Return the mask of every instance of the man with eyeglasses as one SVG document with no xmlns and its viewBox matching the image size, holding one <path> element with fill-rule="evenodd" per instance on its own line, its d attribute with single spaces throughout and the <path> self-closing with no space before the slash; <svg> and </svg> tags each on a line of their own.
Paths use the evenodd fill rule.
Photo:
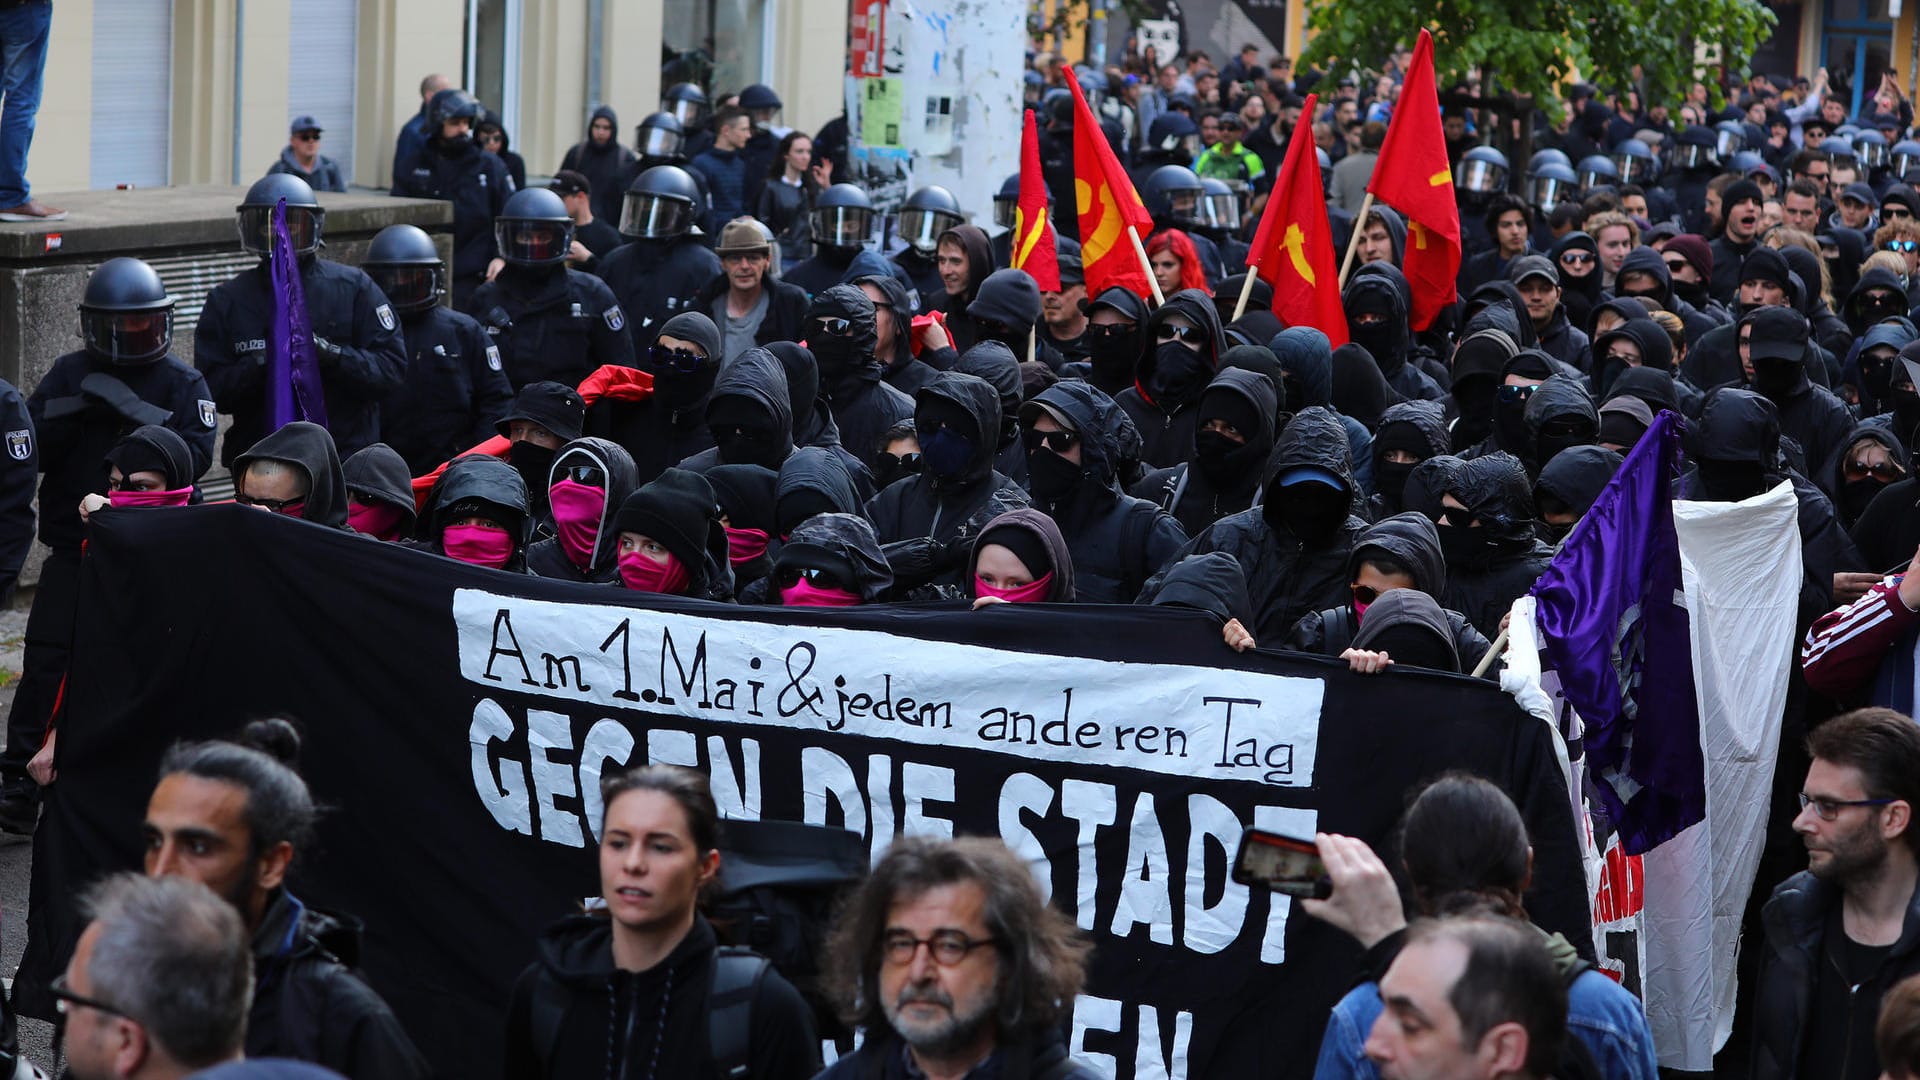
<svg viewBox="0 0 1920 1080">
<path fill-rule="evenodd" d="M 720 256 L 723 270 L 702 292 L 699 300 L 722 335 L 719 365 L 726 365 L 751 348 L 779 341 L 794 341 L 804 338 L 803 324 L 808 303 L 805 291 L 772 275 L 773 235 L 766 225 L 748 216 L 729 221 L 721 230 L 714 251 Z"/>
<path fill-rule="evenodd" d="M 337 162 L 320 153 L 322 128 L 312 115 L 302 115 L 291 123 L 289 144 L 268 172 L 292 174 L 305 181 L 314 191 L 343 192 L 347 190 L 346 183 Z"/>
<path fill-rule="evenodd" d="M 262 439 L 232 461 L 237 504 L 346 531 L 349 505 L 341 463 L 332 437 L 324 427 L 300 420 L 286 425 Z"/>
<path fill-rule="evenodd" d="M 1091 1080 L 1097 1074 L 1070 1057 L 1063 1037 L 1064 1021 L 1084 983 L 1088 945 L 1069 917 L 1046 903 L 1029 867 L 999 839 L 904 837 L 894 842 L 844 909 L 828 945 L 828 987 L 842 1009 L 867 1034 L 862 1046 L 821 1073 L 821 1080 L 887 1076 L 1022 1076 L 1066 1080 Z"/>
<path fill-rule="evenodd" d="M 1889 708 L 1865 708 L 1830 719 L 1813 730 L 1806 743 L 1812 759 L 1798 796 L 1800 809 L 1792 824 L 1808 851 L 1808 869 L 1779 884 L 1761 912 L 1765 928 L 1754 1008 L 1753 1078 L 1783 1080 L 1788 1077 L 1870 1080 L 1882 1073 L 1873 1034 L 1882 996 L 1904 977 L 1920 972 L 1920 861 L 1920 832 L 1912 817 L 1920 801 L 1920 729 L 1910 717 Z"/>
</svg>

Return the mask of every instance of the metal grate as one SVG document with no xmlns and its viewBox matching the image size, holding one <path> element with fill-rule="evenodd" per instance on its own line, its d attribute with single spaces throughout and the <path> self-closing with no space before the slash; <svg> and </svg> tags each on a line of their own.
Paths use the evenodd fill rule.
<svg viewBox="0 0 1920 1080">
<path fill-rule="evenodd" d="M 189 341 L 210 290 L 260 262 L 259 256 L 250 252 L 235 250 L 212 253 L 158 257 L 146 256 L 146 261 L 159 273 L 167 289 L 178 301 L 175 322 L 176 341 L 184 335 Z"/>
</svg>

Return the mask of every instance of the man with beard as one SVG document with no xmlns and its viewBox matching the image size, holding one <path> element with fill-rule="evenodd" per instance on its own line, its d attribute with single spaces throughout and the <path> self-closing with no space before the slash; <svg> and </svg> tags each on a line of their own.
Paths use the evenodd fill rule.
<svg viewBox="0 0 1920 1080">
<path fill-rule="evenodd" d="M 893 844 L 843 910 L 828 945 L 828 984 L 844 1019 L 868 1033 L 861 1047 L 820 1074 L 823 1080 L 907 1076 L 1024 1076 L 1066 1080 L 1091 1080 L 1096 1074 L 1070 1058 L 1061 1032 L 1063 1017 L 1083 985 L 1089 948 L 1069 918 L 1047 904 L 1025 862 L 996 838 L 903 837 Z"/>
<path fill-rule="evenodd" d="M 1802 808 L 1792 824 L 1808 850 L 1809 868 L 1779 885 L 1762 911 L 1765 933 L 1756 994 L 1752 1075 L 1757 1080 L 1780 1080 L 1791 1076 L 1870 1080 L 1882 1072 L 1872 1033 L 1883 994 L 1902 978 L 1920 971 L 1920 865 L 1915 861 L 1920 838 L 1912 817 L 1920 801 L 1920 730 L 1908 716 L 1883 708 L 1868 708 L 1838 716 L 1815 729 L 1807 739 L 1812 761 L 1798 797 Z"/>
</svg>

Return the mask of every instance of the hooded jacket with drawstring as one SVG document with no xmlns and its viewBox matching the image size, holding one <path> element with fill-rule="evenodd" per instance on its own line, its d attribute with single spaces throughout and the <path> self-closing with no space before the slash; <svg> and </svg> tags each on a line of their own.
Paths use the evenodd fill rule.
<svg viewBox="0 0 1920 1080">
<path fill-rule="evenodd" d="M 641 484 L 637 467 L 631 455 L 617 443 L 594 437 L 585 437 L 566 444 L 555 456 L 549 475 L 549 489 L 571 467 L 585 465 L 597 466 L 604 478 L 605 499 L 588 567 L 575 564 L 557 535 L 540 540 L 528 547 L 526 559 L 528 571 L 536 576 L 581 582 L 608 583 L 619 581 L 617 536 L 610 527 L 622 503 Z"/>
<path fill-rule="evenodd" d="M 251 461 L 263 459 L 285 462 L 307 473 L 310 485 L 300 519 L 331 528 L 348 530 L 349 501 L 341 464 L 333 439 L 326 429 L 310 422 L 297 421 L 286 425 L 256 442 L 247 451 L 233 458 L 232 469 L 236 475 L 243 474 Z"/>
<path fill-rule="evenodd" d="M 1280 437 L 1262 480 L 1266 490 L 1261 505 L 1219 520 L 1191 540 L 1180 557 L 1219 551 L 1235 556 L 1245 575 L 1255 621 L 1245 625 L 1257 640 L 1279 640 L 1303 614 L 1336 604 L 1347 593 L 1346 562 L 1366 523 L 1350 513 L 1323 536 L 1310 539 L 1299 537 L 1270 510 L 1285 495 L 1277 493 L 1273 481 L 1296 468 L 1322 469 L 1339 480 L 1349 494 L 1349 507 L 1358 505 L 1347 454 L 1344 429 L 1329 411 L 1315 406 L 1296 415 Z M 1150 581 L 1143 595 L 1153 596 L 1166 574 L 1164 570 Z"/>
<path fill-rule="evenodd" d="M 1325 334 L 1311 327 L 1291 327 L 1274 336 L 1268 346 L 1280 362 L 1288 398 L 1281 405 L 1281 411 L 1290 414 L 1312 405 L 1327 408 L 1342 424 L 1348 437 L 1350 460 L 1362 497 L 1373 492 L 1372 457 L 1372 434 L 1362 422 L 1336 410 L 1332 400 L 1334 364 L 1333 351 Z"/>
<path fill-rule="evenodd" d="M 808 326 L 822 318 L 843 318 L 852 322 L 854 338 L 848 343 L 830 343 L 816 335 L 808 343 L 818 366 L 821 389 L 840 432 L 841 442 L 864 460 L 872 452 L 880 436 L 891 426 L 913 415 L 913 399 L 882 381 L 883 369 L 873 354 L 877 336 L 873 304 L 859 288 L 842 283 L 815 294 L 808 312 Z"/>
<path fill-rule="evenodd" d="M 1067 491 L 1051 496 L 1033 490 L 1034 506 L 1051 516 L 1064 537 L 1075 564 L 1078 600 L 1087 603 L 1132 603 L 1147 579 L 1186 544 L 1188 537 L 1177 521 L 1151 502 L 1122 492 L 1115 474 L 1126 440 L 1122 428 L 1132 423 L 1111 399 L 1085 383 L 1065 382 L 1048 388 L 1021 409 L 1024 417 L 1042 411 L 1065 419 L 1080 436 L 1081 462 L 1077 482 Z M 1032 452 L 1035 456 L 1054 452 L 1043 445 Z"/>
<path fill-rule="evenodd" d="M 1484 637 L 1493 638 L 1515 599 L 1527 592 L 1551 560 L 1552 550 L 1535 538 L 1531 480 L 1519 459 L 1508 453 L 1497 452 L 1461 462 L 1449 472 L 1445 494 L 1452 496 L 1478 518 L 1479 526 L 1441 525 L 1439 529 L 1447 559 L 1448 582 L 1440 599 L 1444 608 L 1462 613 Z M 1466 542 L 1456 551 L 1449 547 L 1449 532 Z"/>
<path fill-rule="evenodd" d="M 1241 433 L 1247 438 L 1244 446 L 1230 452 L 1220 468 L 1203 467 L 1197 453 L 1192 460 L 1151 472 L 1130 490 L 1134 496 L 1154 502 L 1173 516 L 1190 538 L 1220 519 L 1258 505 L 1264 490 L 1261 482 L 1277 436 L 1278 401 L 1275 388 L 1269 378 L 1247 369 L 1229 368 L 1217 374 L 1205 393 L 1238 395 L 1262 424 L 1254 431 Z M 1215 475 L 1225 469 L 1230 475 Z"/>
<path fill-rule="evenodd" d="M 1415 581 L 1412 587 L 1437 599 L 1445 590 L 1447 574 L 1437 529 L 1431 520 L 1419 513 L 1402 511 L 1377 522 L 1359 536 L 1348 562 L 1348 581 L 1352 580 L 1371 555 L 1384 555 L 1406 567 Z M 1307 614 L 1294 624 L 1284 640 L 1288 649 L 1336 658 L 1349 647 L 1357 647 L 1356 636 L 1367 620 L 1356 617 L 1351 599 L 1345 603 Z M 1491 647 L 1490 642 L 1459 613 L 1442 609 L 1448 623 L 1446 634 L 1466 671 L 1472 669 Z M 1497 679 L 1497 666 L 1488 676 Z"/>
<path fill-rule="evenodd" d="M 620 131 L 617 114 L 610 106 L 601 105 L 591 115 L 585 137 L 566 152 L 559 169 L 577 171 L 587 178 L 590 188 L 589 200 L 594 218 L 618 223 L 622 212 L 627 178 L 639 161 L 634 151 L 620 143 Z M 591 134 L 592 121 L 606 119 L 612 127 L 612 134 L 605 145 L 594 144 Z"/>
<path fill-rule="evenodd" d="M 1195 406 L 1217 367 L 1223 346 L 1223 330 L 1211 298 L 1203 291 L 1195 289 L 1178 291 L 1149 316 L 1144 327 L 1144 348 L 1136 365 L 1134 383 L 1114 399 L 1133 421 L 1142 441 L 1141 460 L 1150 467 L 1166 467 L 1185 461 L 1192 452 L 1194 431 L 1198 423 Z M 1200 329 L 1202 340 L 1195 358 L 1195 375 L 1179 386 L 1166 386 L 1166 373 L 1160 372 L 1158 329 L 1175 313 Z"/>
</svg>

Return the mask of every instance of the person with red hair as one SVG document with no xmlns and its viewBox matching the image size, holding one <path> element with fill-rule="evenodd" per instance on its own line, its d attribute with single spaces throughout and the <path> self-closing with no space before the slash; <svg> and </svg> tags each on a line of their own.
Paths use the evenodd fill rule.
<svg viewBox="0 0 1920 1080">
<path fill-rule="evenodd" d="M 1183 289 L 1198 289 L 1211 296 L 1212 292 L 1207 283 L 1195 245 L 1187 234 L 1179 230 L 1169 229 L 1153 236 L 1146 246 L 1152 270 L 1163 295 L 1170 296 Z"/>
</svg>

